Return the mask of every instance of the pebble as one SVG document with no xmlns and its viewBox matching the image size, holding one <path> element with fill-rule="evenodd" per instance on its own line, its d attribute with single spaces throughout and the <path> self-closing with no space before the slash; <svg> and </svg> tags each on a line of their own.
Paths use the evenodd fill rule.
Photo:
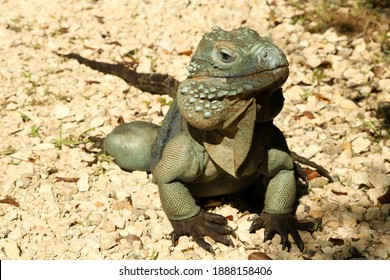
<svg viewBox="0 0 390 280">
<path fill-rule="evenodd" d="M 97 236 L 96 234 L 88 234 L 84 239 L 85 244 L 94 249 L 99 249 L 101 246 L 100 240 Z"/>
<path fill-rule="evenodd" d="M 368 179 L 372 186 L 377 189 L 385 191 L 386 187 L 390 186 L 390 178 L 388 175 L 379 173 L 380 172 L 373 172 L 368 175 Z"/>
<path fill-rule="evenodd" d="M 368 209 L 364 216 L 365 220 L 368 221 L 372 221 L 378 219 L 380 215 L 380 209 L 377 207 L 372 207 Z"/>
<path fill-rule="evenodd" d="M 58 189 L 58 194 L 62 196 L 66 196 L 73 195 L 78 193 L 78 188 L 71 186 L 63 186 Z"/>
<path fill-rule="evenodd" d="M 389 247 L 385 245 L 373 245 L 374 251 L 374 256 L 380 259 L 384 260 L 388 259 L 389 255 Z"/>
<path fill-rule="evenodd" d="M 82 240 L 78 238 L 74 238 L 70 241 L 69 246 L 69 250 L 75 253 L 76 253 L 80 252 L 82 248 L 83 248 L 85 243 L 84 240 Z"/>
<path fill-rule="evenodd" d="M 69 116 L 70 116 L 70 110 L 69 106 L 65 105 L 61 103 L 55 105 L 54 110 L 54 114 L 56 119 L 63 119 Z"/>
<path fill-rule="evenodd" d="M 371 145 L 371 141 L 368 139 L 363 137 L 359 137 L 352 141 L 352 149 L 354 153 L 358 154 L 362 153 L 362 152 L 367 150 L 370 146 Z"/>
<path fill-rule="evenodd" d="M 122 217 L 115 217 L 110 220 L 115 224 L 116 228 L 120 229 L 124 229 L 126 225 L 126 218 Z"/>
<path fill-rule="evenodd" d="M 21 252 L 18 246 L 16 241 L 11 239 L 6 239 L 4 240 L 3 249 L 4 250 L 6 257 L 7 255 L 8 259 L 14 260 L 19 259 Z"/>
<path fill-rule="evenodd" d="M 108 250 L 114 247 L 118 244 L 115 237 L 105 234 L 104 233 L 101 237 L 101 250 L 103 251 Z"/>
<path fill-rule="evenodd" d="M 89 217 L 89 221 L 91 225 L 99 225 L 102 220 L 103 220 L 103 216 L 101 214 L 97 213 L 92 213 Z"/>
<path fill-rule="evenodd" d="M 10 222 L 17 219 L 18 217 L 18 212 L 16 210 L 12 210 L 8 212 L 4 215 L 4 222 Z"/>
<path fill-rule="evenodd" d="M 115 223 L 112 221 L 107 221 L 103 223 L 102 228 L 105 231 L 109 233 L 110 232 L 114 232 L 116 228 Z"/>
<path fill-rule="evenodd" d="M 88 191 L 90 186 L 89 183 L 89 174 L 86 172 L 82 172 L 78 181 L 77 182 L 77 186 L 79 191 L 82 192 Z"/>
</svg>

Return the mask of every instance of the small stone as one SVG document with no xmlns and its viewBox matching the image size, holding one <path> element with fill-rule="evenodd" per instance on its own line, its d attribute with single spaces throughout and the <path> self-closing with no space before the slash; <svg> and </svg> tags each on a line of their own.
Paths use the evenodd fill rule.
<svg viewBox="0 0 390 280">
<path fill-rule="evenodd" d="M 379 80 L 378 85 L 379 83 L 379 89 L 383 91 L 384 92 L 390 92 L 390 79 L 381 79 L 383 80 Z"/>
<path fill-rule="evenodd" d="M 90 123 L 90 126 L 94 128 L 97 127 L 103 126 L 105 121 L 106 120 L 102 117 L 98 117 L 94 118 Z"/>
<path fill-rule="evenodd" d="M 69 250 L 75 253 L 77 253 L 81 251 L 81 250 L 84 246 L 85 242 L 82 240 L 78 238 L 74 238 L 70 241 L 69 246 Z"/>
<path fill-rule="evenodd" d="M 9 259 L 14 260 L 19 258 L 21 252 L 16 242 L 16 241 L 10 239 L 6 239 L 4 245 L 4 251 L 6 255 Z"/>
<path fill-rule="evenodd" d="M 357 154 L 359 154 L 368 149 L 371 144 L 371 141 L 368 139 L 363 137 L 359 137 L 352 141 L 352 150 Z"/>
<path fill-rule="evenodd" d="M 99 249 L 101 245 L 100 242 L 100 241 L 96 234 L 90 234 L 84 238 L 85 243 L 90 247 L 95 249 Z"/>
<path fill-rule="evenodd" d="M 372 189 L 367 190 L 366 194 L 367 194 L 373 204 L 376 205 L 378 202 L 378 197 L 380 197 L 383 193 L 384 192 L 375 188 L 370 188 Z"/>
<path fill-rule="evenodd" d="M 309 213 L 307 214 L 314 219 L 323 218 L 323 217 L 325 213 L 325 211 L 323 209 L 319 208 L 315 208 L 311 209 Z"/>
<path fill-rule="evenodd" d="M 94 213 L 89 216 L 89 221 L 91 225 L 99 225 L 103 218 L 102 214 Z"/>
<path fill-rule="evenodd" d="M 240 241 L 246 243 L 248 245 L 254 246 L 252 241 L 250 232 L 246 229 L 247 230 L 238 230 L 235 232 L 237 236 Z"/>
<path fill-rule="evenodd" d="M 371 172 L 370 174 L 369 172 L 368 179 L 370 183 L 371 183 L 373 187 L 380 190 L 384 190 L 387 186 L 390 186 L 390 178 L 387 174 L 383 174 L 376 172 Z"/>
<path fill-rule="evenodd" d="M 79 180 L 77 182 L 78 189 L 81 193 L 82 192 L 88 191 L 89 187 L 89 174 L 85 172 L 83 172 L 80 176 Z"/>
<path fill-rule="evenodd" d="M 376 207 L 372 207 L 368 209 L 364 216 L 364 217 L 366 221 L 370 221 L 377 220 L 380 216 L 380 209 Z"/>
<path fill-rule="evenodd" d="M 70 108 L 67 106 L 61 103 L 59 104 L 57 104 L 54 108 L 54 114 L 56 119 L 63 119 L 69 116 L 70 114 Z"/>
<path fill-rule="evenodd" d="M 373 245 L 374 249 L 374 256 L 379 258 L 383 260 L 387 260 L 389 255 L 388 246 L 381 244 L 377 244 L 379 245 Z"/>
<path fill-rule="evenodd" d="M 339 106 L 340 108 L 348 110 L 357 110 L 359 108 L 357 104 L 351 100 L 344 98 L 340 96 L 335 96 L 333 100 L 335 104 Z"/>
<path fill-rule="evenodd" d="M 102 226 L 102 229 L 107 232 L 114 232 L 116 228 L 115 223 L 111 221 L 109 221 L 105 222 Z"/>
<path fill-rule="evenodd" d="M 18 217 L 17 211 L 15 210 L 14 210 L 7 212 L 4 216 L 4 220 L 5 222 L 9 222 L 17 219 Z"/>
<path fill-rule="evenodd" d="M 13 230 L 8 234 L 8 238 L 13 240 L 17 240 L 21 238 L 26 234 L 24 233 L 22 233 L 21 228 L 18 226 L 16 226 L 14 230 Z"/>
<path fill-rule="evenodd" d="M 303 87 L 297 86 L 299 85 L 295 85 L 288 89 L 287 88 L 284 94 L 289 100 L 296 101 L 300 101 L 302 100 L 302 96 L 304 96 L 304 92 L 302 88 Z"/>
<path fill-rule="evenodd" d="M 114 247 L 118 244 L 116 240 L 113 236 L 107 235 L 103 235 L 101 238 L 101 250 L 108 250 Z"/>
<path fill-rule="evenodd" d="M 123 217 L 116 217 L 111 220 L 115 225 L 118 229 L 124 229 L 126 224 L 126 219 Z"/>
<path fill-rule="evenodd" d="M 78 193 L 78 188 L 77 188 L 73 186 L 62 186 L 64 187 L 60 187 L 58 191 L 58 194 L 62 196 L 66 196 L 73 195 Z"/>
</svg>

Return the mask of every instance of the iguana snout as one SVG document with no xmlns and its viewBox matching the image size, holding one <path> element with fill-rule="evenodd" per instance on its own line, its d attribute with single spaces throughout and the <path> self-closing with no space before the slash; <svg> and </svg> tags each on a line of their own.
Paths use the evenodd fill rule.
<svg viewBox="0 0 390 280">
<path fill-rule="evenodd" d="M 257 57 L 257 61 L 259 66 L 265 70 L 270 70 L 282 67 L 288 67 L 289 65 L 286 57 L 284 53 L 276 46 L 272 44 L 260 44 L 254 46 L 255 50 L 253 51 L 253 55 Z"/>
</svg>

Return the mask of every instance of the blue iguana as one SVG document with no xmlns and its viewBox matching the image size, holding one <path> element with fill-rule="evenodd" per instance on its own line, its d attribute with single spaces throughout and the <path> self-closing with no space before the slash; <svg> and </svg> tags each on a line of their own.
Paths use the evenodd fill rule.
<svg viewBox="0 0 390 280">
<path fill-rule="evenodd" d="M 215 28 L 203 36 L 187 68 L 189 72 L 188 78 L 180 83 L 170 75 L 138 73 L 123 66 L 92 61 L 73 53 L 64 55 L 97 70 L 118 76 L 140 89 L 154 93 L 171 95 L 174 100 L 161 126 L 141 121 L 119 124 L 104 140 L 104 150 L 111 155 L 119 166 L 126 170 L 139 170 L 151 172 L 158 186 L 162 206 L 173 227 L 171 238 L 175 246 L 180 236 L 189 235 L 204 249 L 213 253 L 212 246 L 203 239 L 206 235 L 225 245 L 233 245 L 230 235 L 235 235 L 225 217 L 202 210 L 194 198 L 225 195 L 238 192 L 254 184 L 265 189 L 264 207 L 261 213 L 253 222 L 249 230 L 253 232 L 261 228 L 265 229 L 264 240 L 270 240 L 278 233 L 281 237 L 282 249 L 291 247 L 288 237 L 289 233 L 302 252 L 304 245 L 298 230 L 312 231 L 314 223 L 300 222 L 294 217 L 293 208 L 296 198 L 296 167 L 282 132 L 273 123 L 273 119 L 282 109 L 284 101 L 281 87 L 289 76 L 289 65 L 285 55 L 268 37 L 262 37 L 255 31 L 245 26 L 231 31 Z M 331 180 L 326 170 L 312 163 L 320 172 Z M 298 169 L 300 177 L 304 177 L 302 171 Z M 293 153 L 295 158 L 303 160 Z"/>
</svg>

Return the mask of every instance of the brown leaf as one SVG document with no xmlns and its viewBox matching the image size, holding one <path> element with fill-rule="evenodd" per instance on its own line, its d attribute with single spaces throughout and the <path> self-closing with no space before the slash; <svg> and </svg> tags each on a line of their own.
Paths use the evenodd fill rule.
<svg viewBox="0 0 390 280">
<path fill-rule="evenodd" d="M 248 260 L 272 260 L 272 258 L 271 258 L 266 254 L 262 252 L 253 252 L 255 253 L 251 253 L 248 257 Z"/>
<path fill-rule="evenodd" d="M 100 84 L 100 82 L 95 80 L 86 80 L 84 81 L 86 85 L 96 84 Z"/>
<path fill-rule="evenodd" d="M 243 217 L 252 214 L 247 210 L 246 210 L 238 217 L 241 218 Z"/>
<path fill-rule="evenodd" d="M 319 177 L 319 173 L 317 171 L 308 169 L 304 169 L 304 173 L 305 172 L 307 177 L 309 181 L 315 178 Z"/>
<path fill-rule="evenodd" d="M 303 115 L 309 119 L 314 119 L 314 114 L 312 112 L 308 111 L 305 111 L 301 114 Z"/>
<path fill-rule="evenodd" d="M 117 211 L 121 210 L 126 209 L 131 211 L 132 210 L 132 206 L 128 200 L 126 199 L 124 199 L 124 200 L 116 202 L 113 206 L 114 211 L 115 210 L 119 210 Z"/>
<path fill-rule="evenodd" d="M 329 241 L 333 243 L 334 246 L 340 246 L 344 244 L 344 240 L 342 239 L 334 238 L 330 238 Z"/>
<path fill-rule="evenodd" d="M 386 68 L 382 67 L 384 66 L 376 65 L 378 66 L 373 67 L 372 71 L 373 71 L 375 76 L 379 78 L 380 78 L 384 77 L 386 72 Z"/>
<path fill-rule="evenodd" d="M 342 196 L 343 195 L 347 196 L 349 194 L 346 192 L 341 192 L 332 190 L 332 193 L 338 196 Z"/>
<path fill-rule="evenodd" d="M 390 203 L 390 186 L 388 186 L 388 188 L 387 192 L 383 195 L 379 197 L 378 196 L 378 201 L 383 204 Z"/>
<path fill-rule="evenodd" d="M 139 241 L 140 241 L 142 245 L 142 241 L 139 236 L 138 236 L 134 234 L 128 234 L 128 235 L 122 238 L 123 239 L 127 240 L 130 244 L 131 246 L 134 242 Z"/>
<path fill-rule="evenodd" d="M 20 205 L 15 199 L 10 197 L 6 197 L 5 199 L 1 199 L 0 202 L 1 203 L 8 204 L 12 205 L 16 207 L 20 207 Z"/>
<path fill-rule="evenodd" d="M 295 120 L 299 120 L 304 116 L 308 118 L 309 119 L 314 119 L 314 114 L 312 112 L 308 111 L 304 111 L 302 114 L 296 115 L 294 117 Z"/>
<path fill-rule="evenodd" d="M 123 117 L 124 116 L 119 116 L 117 120 L 118 124 L 121 124 L 125 122 L 125 121 Z"/>
<path fill-rule="evenodd" d="M 330 61 L 325 60 L 323 61 L 322 61 L 318 67 L 319 68 L 321 68 L 328 69 L 332 67 L 332 65 Z"/>
<path fill-rule="evenodd" d="M 190 56 L 194 53 L 193 52 L 192 50 L 189 50 L 185 51 L 179 52 L 179 55 L 183 55 Z"/>
<path fill-rule="evenodd" d="M 99 201 L 98 200 L 95 204 L 96 207 L 99 208 L 104 206 L 104 203 Z"/>
<path fill-rule="evenodd" d="M 331 101 L 330 99 L 319 93 L 315 93 L 313 94 L 318 100 L 328 103 L 332 102 Z"/>
<path fill-rule="evenodd" d="M 74 183 L 78 181 L 79 179 L 80 178 L 72 177 L 58 177 L 57 175 L 56 180 L 56 182 L 61 182 L 59 181 L 63 182 Z"/>
</svg>

